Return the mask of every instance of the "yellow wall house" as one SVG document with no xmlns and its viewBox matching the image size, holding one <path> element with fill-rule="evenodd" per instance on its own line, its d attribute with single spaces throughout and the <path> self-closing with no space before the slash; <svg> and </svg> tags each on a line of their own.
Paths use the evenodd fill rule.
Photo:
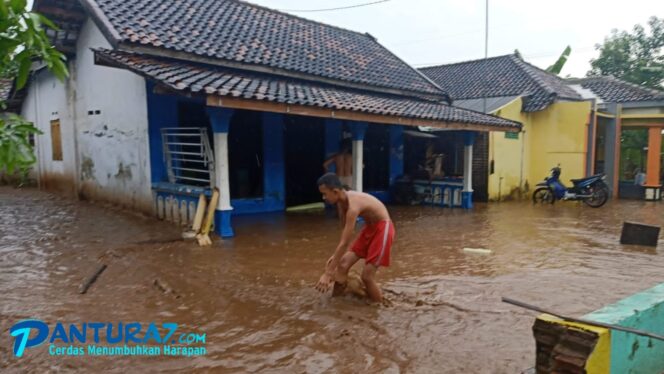
<svg viewBox="0 0 664 374">
<path fill-rule="evenodd" d="M 592 131 L 593 136 L 591 157 L 588 165 L 592 173 L 606 173 L 608 183 L 614 197 L 658 201 L 662 199 L 662 187 L 664 183 L 664 141 L 664 92 L 629 83 L 613 77 L 591 77 L 587 78 L 568 80 L 570 86 L 586 98 L 594 100 L 596 105 Z"/>
<path fill-rule="evenodd" d="M 571 184 L 568 179 L 584 177 L 589 174 L 588 165 L 589 124 L 591 119 L 592 101 L 585 99 L 560 78 L 527 63 L 515 55 L 506 55 L 487 59 L 423 68 L 422 72 L 449 93 L 454 100 L 454 105 L 481 112 L 491 113 L 500 117 L 517 121 L 523 124 L 522 132 L 510 134 L 490 132 L 483 153 L 476 155 L 476 159 L 485 163 L 475 165 L 479 173 L 487 173 L 486 184 L 475 183 L 475 193 L 480 196 L 484 194 L 490 201 L 503 200 L 523 196 L 548 175 L 551 168 L 560 164 L 564 183 Z"/>
</svg>

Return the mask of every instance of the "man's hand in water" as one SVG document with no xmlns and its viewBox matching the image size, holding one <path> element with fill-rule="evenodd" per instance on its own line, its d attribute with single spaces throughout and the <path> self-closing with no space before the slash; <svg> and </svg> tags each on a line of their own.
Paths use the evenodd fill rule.
<svg viewBox="0 0 664 374">
<path fill-rule="evenodd" d="M 326 263 L 325 273 L 321 276 L 318 282 L 315 287 L 319 292 L 323 293 L 328 291 L 332 285 L 335 279 L 336 272 L 338 265 L 338 261 L 335 260 L 334 256 L 331 256 Z"/>
<path fill-rule="evenodd" d="M 334 281 L 334 276 L 329 274 L 328 272 L 325 272 L 320 278 L 317 284 L 316 283 L 315 289 L 320 292 L 323 293 L 327 292 L 330 288 Z"/>
</svg>

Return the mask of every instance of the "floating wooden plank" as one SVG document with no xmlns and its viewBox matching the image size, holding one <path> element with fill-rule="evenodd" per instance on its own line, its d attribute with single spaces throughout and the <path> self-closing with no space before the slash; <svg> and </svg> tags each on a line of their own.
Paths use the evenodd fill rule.
<svg viewBox="0 0 664 374">
<path fill-rule="evenodd" d="M 620 244 L 631 244 L 657 247 L 660 230 L 660 226 L 655 226 L 632 222 L 624 222 L 620 240 Z"/>
<path fill-rule="evenodd" d="M 289 207 L 286 210 L 286 212 L 304 212 L 313 211 L 324 210 L 326 205 L 322 202 L 315 202 L 317 203 L 313 203 L 295 206 Z"/>
<path fill-rule="evenodd" d="M 480 248 L 463 248 L 463 251 L 467 253 L 479 254 L 486 255 L 494 253 L 492 251 L 492 250 Z"/>
</svg>

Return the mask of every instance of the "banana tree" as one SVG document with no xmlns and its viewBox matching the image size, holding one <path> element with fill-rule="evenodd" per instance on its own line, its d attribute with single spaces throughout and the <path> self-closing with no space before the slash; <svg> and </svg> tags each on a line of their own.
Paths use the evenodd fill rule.
<svg viewBox="0 0 664 374">
<path fill-rule="evenodd" d="M 561 72 L 571 53 L 571 47 L 568 45 L 554 64 L 545 69 L 549 72 L 557 75 Z"/>
</svg>

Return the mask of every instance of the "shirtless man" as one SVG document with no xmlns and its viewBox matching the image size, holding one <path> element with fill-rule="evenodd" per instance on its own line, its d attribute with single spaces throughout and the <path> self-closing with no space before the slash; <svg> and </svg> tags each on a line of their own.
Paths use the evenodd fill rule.
<svg viewBox="0 0 664 374">
<path fill-rule="evenodd" d="M 336 173 L 344 187 L 350 188 L 352 183 L 352 152 L 351 154 L 352 145 L 350 139 L 345 139 L 341 141 L 340 147 L 340 151 L 327 159 L 323 164 L 326 173 L 330 171 L 330 166 L 334 163 L 336 169 Z"/>
<path fill-rule="evenodd" d="M 343 228 L 340 241 L 334 253 L 326 263 L 326 269 L 315 288 L 321 292 L 327 292 L 334 281 L 334 295 L 342 294 L 346 285 L 349 269 L 362 257 L 365 261 L 365 265 L 361 274 L 361 278 L 365 285 L 370 299 L 378 302 L 382 301 L 382 294 L 374 279 L 379 266 L 389 266 L 391 248 L 395 233 L 395 229 L 385 206 L 377 198 L 365 193 L 345 190 L 337 176 L 332 173 L 327 173 L 318 180 L 319 190 L 327 203 L 336 205 Z M 351 245 L 355 224 L 358 216 L 363 218 L 365 225 L 360 234 Z"/>
</svg>

